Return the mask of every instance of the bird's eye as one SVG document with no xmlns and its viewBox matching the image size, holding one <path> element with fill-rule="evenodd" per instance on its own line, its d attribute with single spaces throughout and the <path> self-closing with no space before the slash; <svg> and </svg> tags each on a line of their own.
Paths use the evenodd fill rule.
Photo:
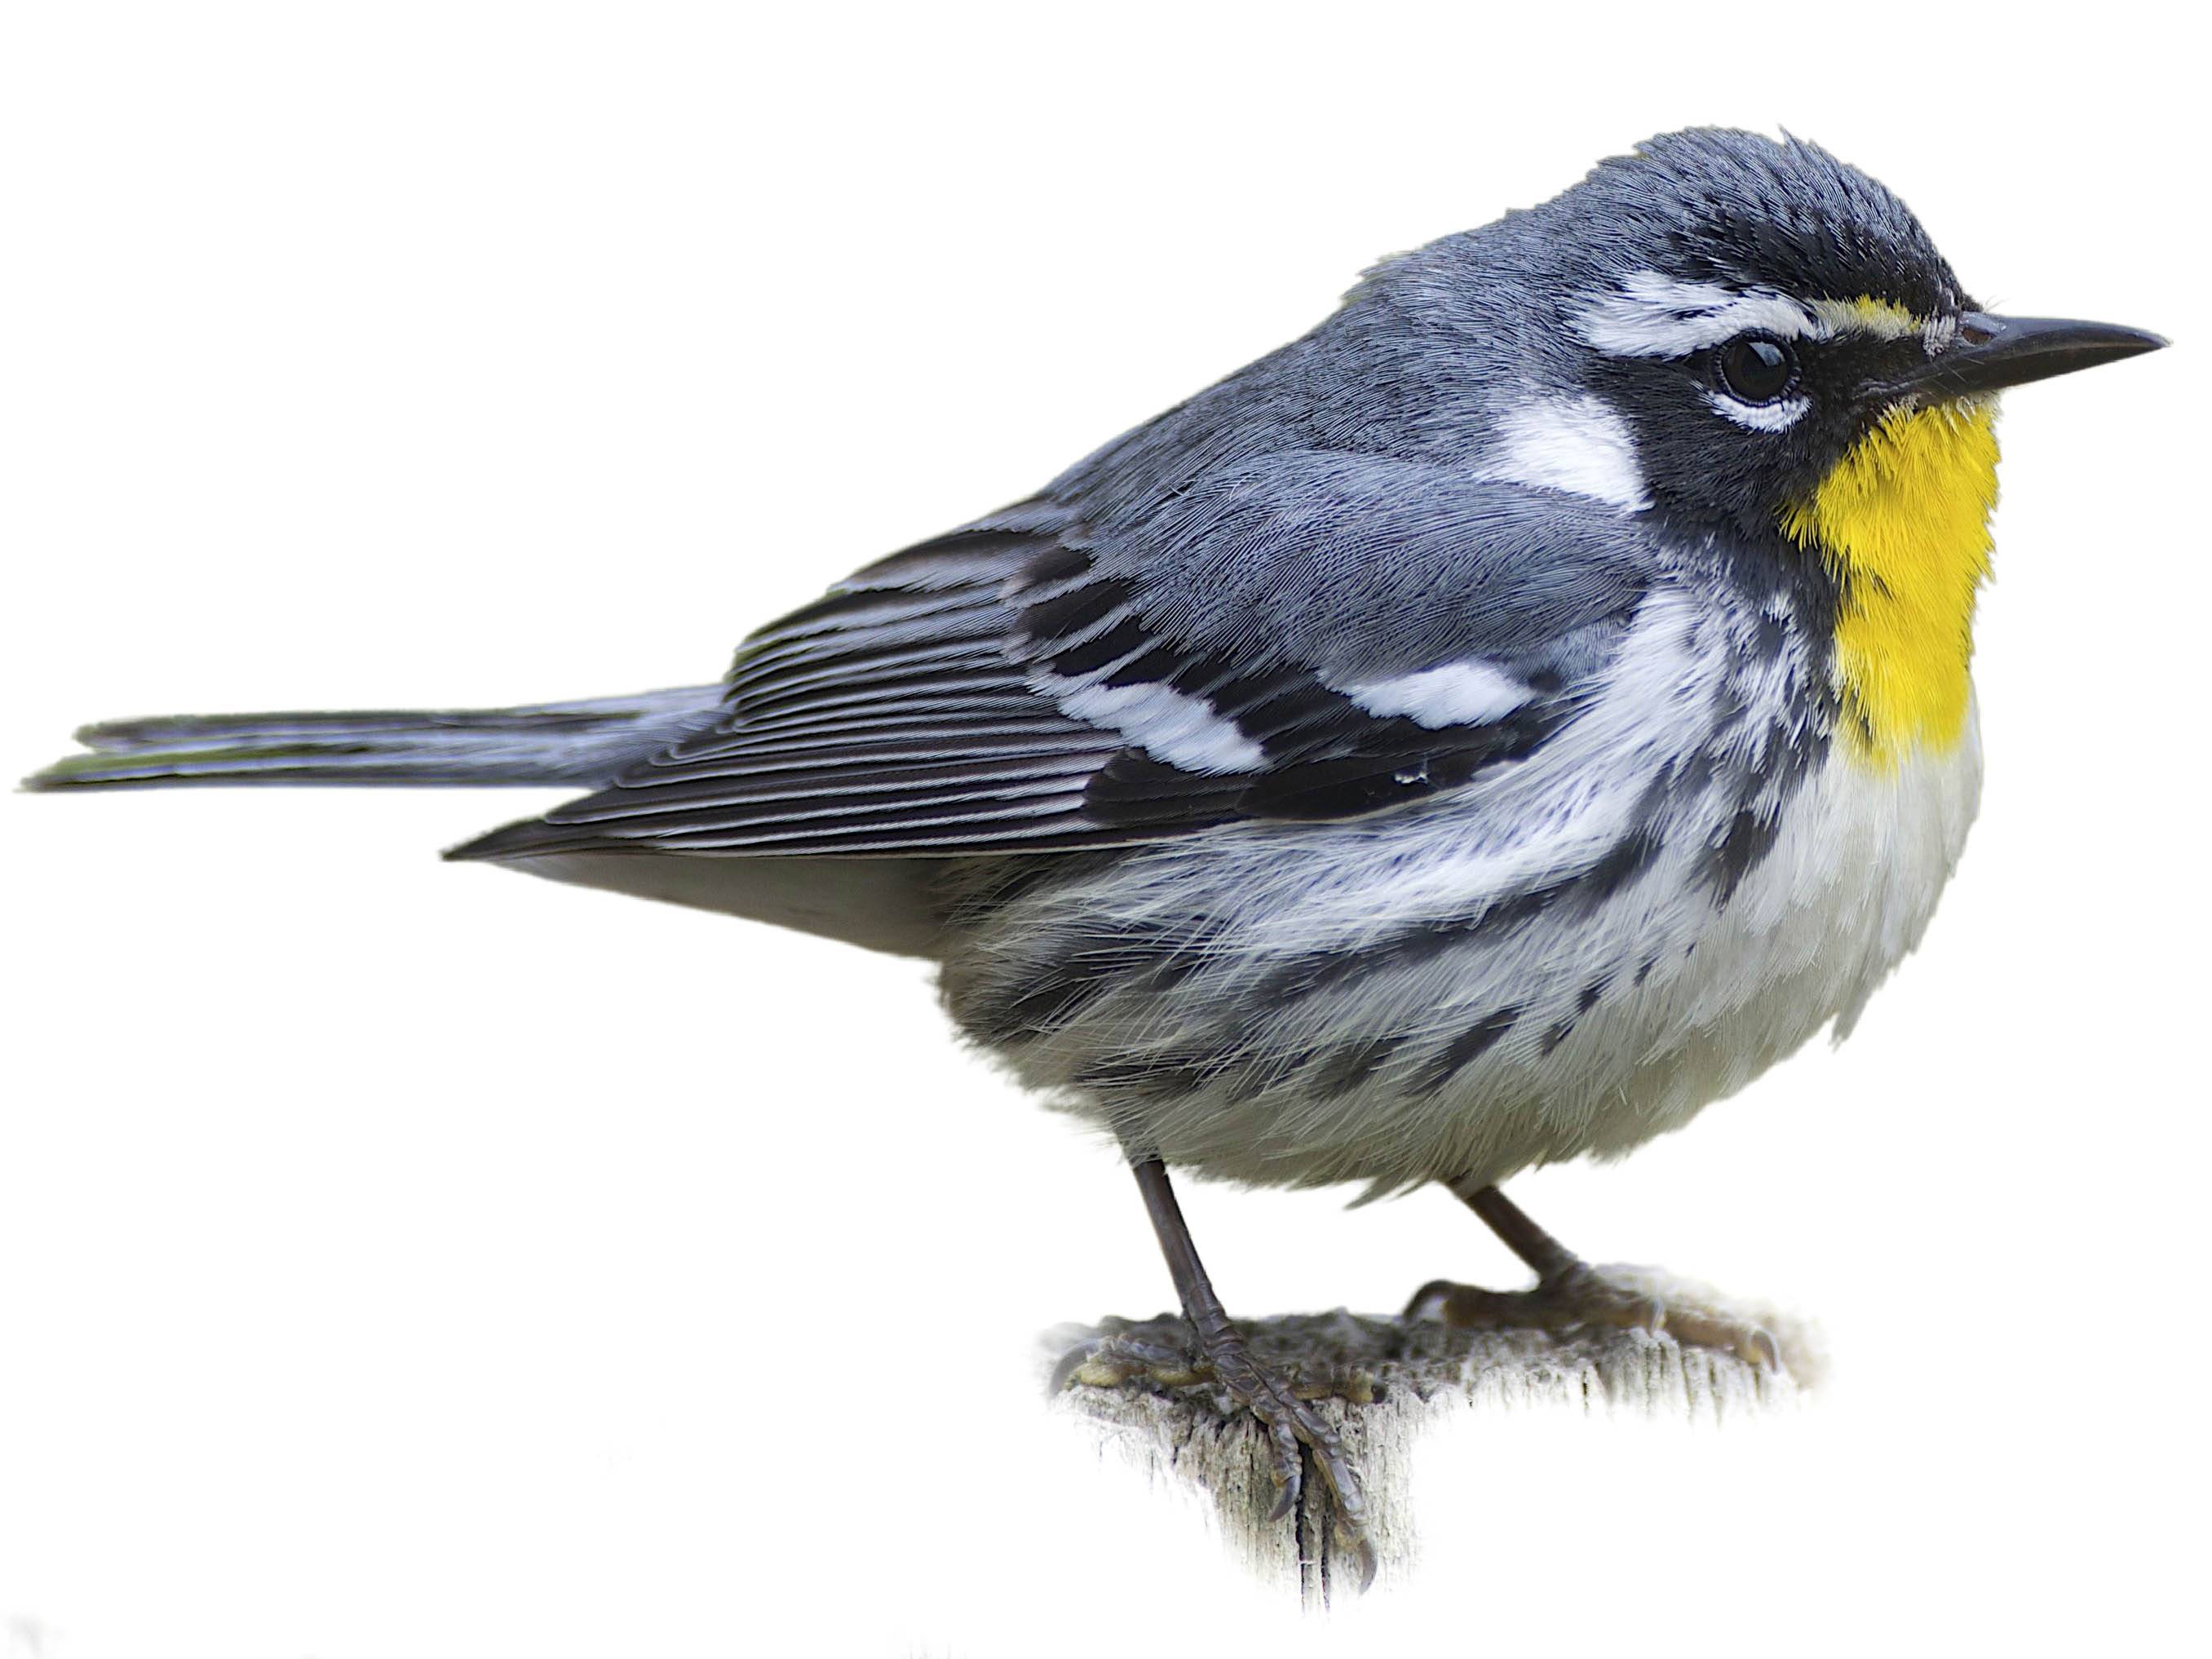
<svg viewBox="0 0 2212 1659">
<path fill-rule="evenodd" d="M 1797 361 L 1787 343 L 1765 335 L 1742 335 L 1719 348 L 1714 368 L 1722 389 L 1740 401 L 1752 404 L 1767 404 L 1778 399 L 1792 388 L 1797 380 Z"/>
</svg>

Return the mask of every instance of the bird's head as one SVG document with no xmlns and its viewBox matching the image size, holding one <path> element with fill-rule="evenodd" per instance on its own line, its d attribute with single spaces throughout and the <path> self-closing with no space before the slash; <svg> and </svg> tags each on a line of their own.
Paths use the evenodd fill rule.
<svg viewBox="0 0 2212 1659">
<path fill-rule="evenodd" d="M 1553 362 L 1626 428 L 1644 485 L 1653 499 L 1691 517 L 1724 519 L 1756 531 L 1802 516 L 1866 445 L 1894 448 L 1906 430 L 1924 445 L 1953 445 L 1966 428 L 1988 428 L 1991 395 L 2002 388 L 2144 352 L 2164 343 L 2137 330 L 2093 323 L 1995 317 L 1978 309 L 1913 214 L 1885 186 L 1809 143 L 1706 128 L 1662 136 L 1597 167 L 1584 182 L 1525 217 L 1549 222 L 1551 296 L 1568 352 Z"/>
<path fill-rule="evenodd" d="M 1415 293 L 1480 356 L 1480 464 L 1502 476 L 1597 496 L 1685 528 L 1729 532 L 1816 569 L 1837 592 L 1838 661 L 1858 690 L 1854 715 L 1876 748 L 1955 735 L 1966 710 L 1965 669 L 1974 592 L 1987 571 L 1989 513 L 1996 496 L 1995 394 L 2003 388 L 2148 351 L 2165 342 L 2135 329 L 2077 321 L 1993 316 L 1976 307 L 1913 214 L 1885 186 L 1810 143 L 1701 128 L 1653 138 L 1550 201 L 1414 256 Z"/>
</svg>

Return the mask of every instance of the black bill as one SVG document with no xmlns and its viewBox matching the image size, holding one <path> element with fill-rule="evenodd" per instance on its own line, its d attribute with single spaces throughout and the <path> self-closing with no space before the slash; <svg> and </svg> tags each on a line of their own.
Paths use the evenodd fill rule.
<svg viewBox="0 0 2212 1659">
<path fill-rule="evenodd" d="M 1986 393 L 2155 350 L 2168 343 L 2158 335 L 2124 326 L 2062 319 L 2008 317 L 1970 312 L 1961 317 L 1955 342 L 1942 354 L 1883 383 L 1878 390 L 1893 397 L 1911 394 L 1940 399 Z"/>
</svg>

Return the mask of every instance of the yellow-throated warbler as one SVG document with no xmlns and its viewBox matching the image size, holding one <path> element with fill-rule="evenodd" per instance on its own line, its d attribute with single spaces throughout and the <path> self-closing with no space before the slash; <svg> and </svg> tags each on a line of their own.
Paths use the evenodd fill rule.
<svg viewBox="0 0 2212 1659">
<path fill-rule="evenodd" d="M 1109 1127 L 1129 1153 L 1206 1362 L 1269 1428 L 1286 1504 L 1307 1443 L 1356 1523 L 1358 1484 L 1323 1422 L 1249 1355 L 1206 1280 L 1167 1182 L 1170 1166 L 1254 1183 L 1449 1184 L 1539 1271 L 1522 1314 L 1576 1318 L 1638 1305 L 1586 1271 L 1494 1190 L 1530 1164 L 1627 1148 L 1683 1122 L 1833 1023 L 1843 1030 L 1926 926 L 1974 815 L 1981 771 L 1968 655 L 1995 488 L 1994 393 L 2161 344 L 2125 327 L 1984 315 L 1895 196 L 1815 146 L 1723 131 L 1656 137 L 1548 203 L 1383 263 L 1315 331 L 1104 447 L 1026 500 L 872 565 L 747 641 L 720 684 L 630 697 L 486 712 L 178 718 L 98 726 L 33 787 L 192 783 L 577 784 L 597 791 L 453 853 L 935 959 L 952 1018 L 1052 1101 Z M 1499 1299 L 1439 1283 L 1419 1307 L 1471 1319 Z"/>
</svg>

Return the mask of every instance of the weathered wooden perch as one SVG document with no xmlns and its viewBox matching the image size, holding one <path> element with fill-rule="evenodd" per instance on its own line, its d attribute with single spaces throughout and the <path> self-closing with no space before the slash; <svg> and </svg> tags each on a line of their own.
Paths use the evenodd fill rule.
<svg viewBox="0 0 2212 1659">
<path fill-rule="evenodd" d="M 1240 1322 L 1256 1360 L 1290 1375 L 1336 1428 L 1365 1483 L 1371 1541 L 1382 1581 L 1402 1577 L 1413 1561 L 1415 1534 L 1406 1477 L 1419 1433 L 1453 1412 L 1553 1405 L 1585 1413 L 1632 1411 L 1656 1418 L 1721 1421 L 1794 1401 L 1817 1379 L 1818 1354 L 1808 1329 L 1765 1310 L 1730 1310 L 1764 1326 L 1778 1340 L 1784 1368 L 1778 1371 L 1717 1351 L 1632 1329 L 1586 1328 L 1562 1335 L 1529 1329 L 1453 1329 L 1434 1321 L 1363 1316 L 1344 1311 Z M 1271 1523 L 1267 1517 L 1276 1498 L 1259 1425 L 1206 1381 L 1168 1387 L 1146 1376 L 1111 1384 L 1079 1370 L 1054 1407 L 1098 1434 L 1102 1452 L 1116 1454 L 1155 1480 L 1188 1482 L 1211 1496 L 1225 1546 L 1261 1579 L 1293 1589 L 1309 1610 L 1357 1592 L 1360 1571 L 1308 1455 L 1304 1496 L 1295 1516 Z M 1180 1316 L 1058 1327 L 1042 1338 L 1049 1366 L 1110 1335 L 1188 1352 L 1191 1332 Z M 1720 1307 L 1708 1290 L 1632 1270 L 1673 1306 Z"/>
</svg>

